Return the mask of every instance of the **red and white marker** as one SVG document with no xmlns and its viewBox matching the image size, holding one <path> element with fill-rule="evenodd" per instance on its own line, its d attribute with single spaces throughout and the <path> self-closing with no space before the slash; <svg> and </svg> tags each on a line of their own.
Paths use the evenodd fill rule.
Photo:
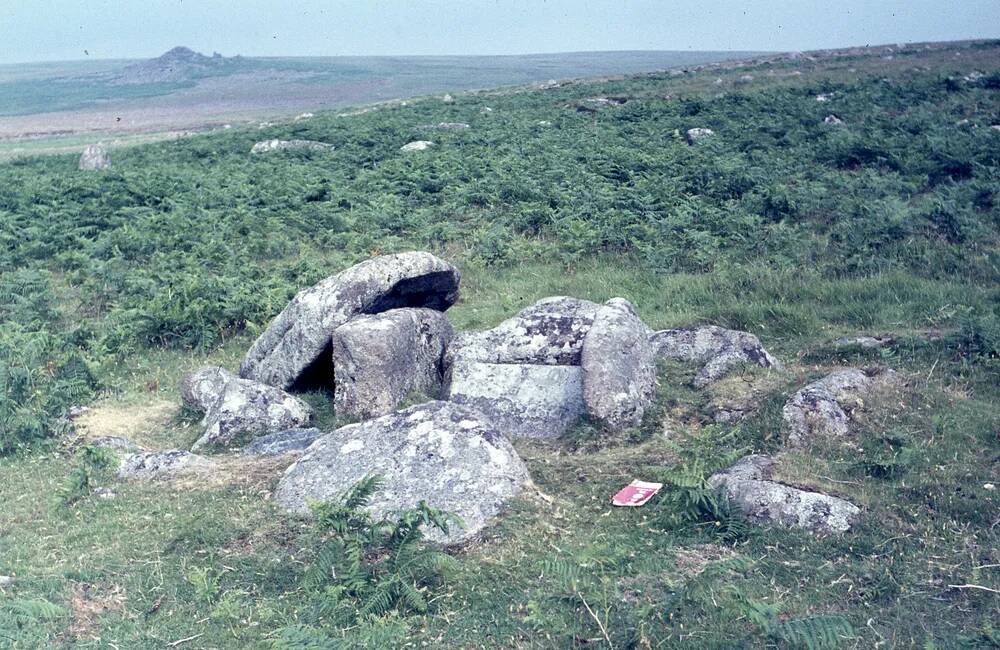
<svg viewBox="0 0 1000 650">
<path fill-rule="evenodd" d="M 641 506 L 645 504 L 662 488 L 663 484 L 633 480 L 630 484 L 618 492 L 612 499 L 612 505 L 616 506 L 633 507 Z"/>
</svg>

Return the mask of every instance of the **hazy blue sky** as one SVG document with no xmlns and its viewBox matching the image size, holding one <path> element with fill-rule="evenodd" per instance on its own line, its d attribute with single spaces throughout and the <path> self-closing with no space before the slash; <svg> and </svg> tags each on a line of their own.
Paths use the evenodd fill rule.
<svg viewBox="0 0 1000 650">
<path fill-rule="evenodd" d="M 656 49 L 689 50 L 793 50 L 908 41 L 1000 37 L 1000 0 L 623 0 L 8 0 L 0 0 L 0 62 L 102 58 L 152 57 L 179 43 L 201 51 L 251 55 L 447 54 L 504 54 L 590 50 Z"/>
</svg>

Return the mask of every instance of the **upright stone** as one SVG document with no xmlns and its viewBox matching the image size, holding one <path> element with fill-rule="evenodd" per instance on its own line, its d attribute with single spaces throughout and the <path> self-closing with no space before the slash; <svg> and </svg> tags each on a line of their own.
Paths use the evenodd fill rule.
<svg viewBox="0 0 1000 650">
<path fill-rule="evenodd" d="M 442 312 L 425 308 L 400 308 L 372 315 L 359 316 L 337 328 L 332 335 L 332 354 L 334 378 L 334 403 L 338 414 L 366 418 L 381 416 L 396 410 L 406 397 L 414 391 L 438 399 L 442 390 L 444 353 L 454 333 L 451 324 Z"/>
<path fill-rule="evenodd" d="M 639 424 L 654 395 L 656 383 L 655 350 L 649 339 L 649 330 L 641 321 L 628 301 L 615 297 L 597 311 L 592 325 L 583 342 L 581 354 L 583 398 L 590 416 L 613 428 L 631 427 Z"/>
<path fill-rule="evenodd" d="M 93 144 L 87 146 L 81 155 L 78 166 L 80 170 L 90 171 L 107 169 L 111 167 L 110 157 L 104 146 L 100 144 Z"/>
</svg>

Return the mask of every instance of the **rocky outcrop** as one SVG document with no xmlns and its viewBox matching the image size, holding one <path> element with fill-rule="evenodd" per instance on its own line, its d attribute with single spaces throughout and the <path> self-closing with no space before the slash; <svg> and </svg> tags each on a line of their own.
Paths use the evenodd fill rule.
<svg viewBox="0 0 1000 650">
<path fill-rule="evenodd" d="M 227 446 L 238 443 L 243 439 L 276 432 L 306 424 L 311 419 L 312 409 L 304 402 L 280 389 L 253 381 L 237 377 L 223 369 L 209 367 L 190 374 L 182 382 L 182 394 L 186 402 L 206 412 L 202 424 L 206 429 L 192 449 L 196 450 L 207 447 Z"/>
<path fill-rule="evenodd" d="M 216 463 L 210 459 L 182 450 L 172 450 L 157 452 L 144 452 L 129 454 L 122 459 L 117 472 L 118 479 L 170 479 L 185 474 L 203 471 L 210 471 L 216 468 Z"/>
<path fill-rule="evenodd" d="M 662 330 L 652 333 L 650 339 L 657 351 L 658 356 L 688 362 L 704 364 L 693 381 L 695 387 L 702 388 L 719 379 L 738 367 L 745 364 L 768 368 L 780 368 L 779 362 L 766 351 L 758 338 L 750 333 L 712 326 L 691 329 Z"/>
<path fill-rule="evenodd" d="M 91 171 L 108 169 L 111 165 L 110 157 L 104 146 L 100 144 L 93 144 L 87 146 L 82 153 L 79 160 L 78 167 L 80 170 Z"/>
<path fill-rule="evenodd" d="M 743 458 L 725 470 L 711 476 L 708 481 L 709 485 L 724 492 L 731 503 L 740 510 L 749 522 L 756 524 L 774 524 L 791 527 L 799 527 L 818 532 L 837 533 L 847 532 L 860 515 L 860 509 L 846 500 L 820 493 L 803 490 L 769 480 L 775 461 L 767 456 L 751 455 Z"/>
<path fill-rule="evenodd" d="M 448 353 L 449 358 L 454 361 L 463 360 L 499 364 L 579 365 L 583 341 L 592 324 L 599 305 L 589 301 L 568 297 L 558 296 L 543 299 L 522 310 L 516 315 L 488 331 L 464 333 L 457 336 Z"/>
<path fill-rule="evenodd" d="M 307 151 L 331 151 L 335 149 L 334 145 L 317 141 L 305 140 L 286 140 L 272 139 L 258 142 L 253 145 L 250 152 L 252 154 L 258 154 L 276 151 L 292 150 Z"/>
<path fill-rule="evenodd" d="M 410 142 L 400 147 L 400 151 L 407 152 L 423 151 L 433 147 L 435 143 L 431 141 L 419 140 Z"/>
<path fill-rule="evenodd" d="M 888 336 L 870 336 L 863 335 L 859 336 L 842 337 L 835 340 L 832 345 L 836 348 L 850 348 L 875 349 L 892 345 L 895 342 L 893 338 Z"/>
<path fill-rule="evenodd" d="M 324 433 L 319 428 L 294 428 L 256 438 L 242 450 L 242 455 L 275 456 L 289 453 L 303 451 Z"/>
<path fill-rule="evenodd" d="M 864 405 L 864 400 L 874 393 L 902 384 L 902 379 L 893 371 L 874 368 L 865 370 L 853 369 L 838 370 L 796 392 L 783 408 L 783 418 L 786 426 L 788 443 L 793 446 L 803 446 L 818 438 L 843 439 L 851 434 L 851 413 Z"/>
<path fill-rule="evenodd" d="M 615 297 L 596 311 L 593 322 L 582 343 L 581 356 L 583 397 L 589 416 L 613 428 L 624 428 L 638 426 L 655 393 L 656 379 L 655 346 L 649 341 L 650 330 L 643 324 L 629 301 Z"/>
<path fill-rule="evenodd" d="M 453 336 L 452 326 L 443 312 L 425 308 L 401 308 L 355 318 L 334 330 L 331 341 L 335 394 L 334 401 L 337 414 L 363 418 L 377 417 L 394 411 L 409 394 L 416 392 L 438 399 L 442 392 L 444 353 Z"/>
<path fill-rule="evenodd" d="M 299 292 L 253 344 L 241 364 L 240 376 L 285 389 L 307 374 L 325 381 L 332 376 L 330 353 L 331 335 L 336 329 L 356 316 L 377 313 L 404 307 L 423 307 L 444 311 L 458 299 L 460 273 L 452 265 L 426 252 L 410 252 L 373 258 L 328 278 L 309 288 Z"/>
<path fill-rule="evenodd" d="M 421 501 L 460 517 L 466 527 L 453 529 L 446 535 L 431 531 L 431 539 L 450 543 L 462 541 L 474 535 L 499 513 L 507 500 L 519 493 L 529 476 L 524 463 L 498 429 L 482 413 L 454 403 L 434 401 L 362 423 L 343 427 L 318 439 L 295 464 L 286 471 L 275 490 L 275 499 L 283 508 L 296 513 L 308 513 L 308 500 L 326 501 L 336 498 L 368 475 L 381 475 L 385 486 L 374 495 L 368 509 L 377 517 L 415 506 Z"/>
<path fill-rule="evenodd" d="M 834 126 L 843 124 L 843 120 L 841 120 L 837 115 L 831 114 L 824 118 L 823 123 L 827 125 L 832 125 Z"/>
<path fill-rule="evenodd" d="M 566 366 L 508 363 L 499 364 L 478 362 L 473 360 L 462 360 L 452 366 L 450 398 L 454 402 L 475 408 L 489 417 L 499 429 L 512 436 L 543 438 L 556 438 L 578 422 L 586 411 L 583 399 L 582 370 L 577 366 Z"/>
</svg>

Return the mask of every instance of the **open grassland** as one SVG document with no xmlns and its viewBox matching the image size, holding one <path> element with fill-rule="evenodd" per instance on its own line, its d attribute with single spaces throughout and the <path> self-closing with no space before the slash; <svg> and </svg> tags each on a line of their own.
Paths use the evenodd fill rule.
<svg viewBox="0 0 1000 650">
<path fill-rule="evenodd" d="M 980 45 L 851 57 L 574 84 L 542 91 L 472 93 L 361 112 L 115 150 L 108 173 L 78 173 L 72 156 L 25 157 L 0 165 L 0 450 L 0 616 L 0 646 L 101 648 L 228 647 L 643 648 L 836 647 L 990 648 L 1000 646 L 1000 480 L 1000 130 L 1000 46 Z M 255 335 L 297 290 L 370 255 L 417 248 L 431 250 L 462 267 L 462 301 L 448 313 L 458 329 L 485 329 L 540 297 L 563 294 L 598 300 L 624 295 L 654 328 L 710 323 L 752 331 L 787 365 L 784 373 L 744 372 L 733 380 L 766 384 L 757 414 L 735 425 L 714 424 L 709 407 L 727 388 L 694 391 L 690 366 L 664 364 L 655 412 L 636 430 L 607 432 L 583 425 L 555 443 L 517 441 L 535 483 L 481 539 L 453 552 L 456 563 L 442 580 L 424 585 L 428 611 L 397 610 L 340 628 L 304 576 L 316 559 L 318 531 L 278 512 L 268 497 L 284 465 L 227 458 L 218 474 L 190 481 L 122 485 L 97 471 L 81 489 L 79 451 L 90 436 L 124 434 L 155 449 L 188 445 L 198 437 L 197 419 L 181 408 L 175 385 L 184 372 L 210 362 L 234 368 Z M 748 451 L 783 454 L 782 480 L 846 497 L 864 509 L 860 525 L 843 537 L 747 526 L 690 507 L 686 485 Z M 835 445 L 784 452 L 780 407 L 792 392 L 831 368 L 877 364 L 903 372 L 908 389 L 863 408 L 858 453 Z M 611 509 L 609 496 L 632 478 L 666 481 L 668 489 L 644 509 Z M 250 145 L 262 138 L 307 138 L 333 143 L 336 150 L 249 156 Z M 880 350 L 834 349 L 832 339 L 858 333 L 893 335 L 896 344 Z M 309 394 L 325 428 L 339 422 L 325 394 Z M 67 432 L 57 417 L 80 402 L 94 407 Z M 690 146 L 682 135 L 691 127 L 710 127 L 716 135 Z M 437 142 L 429 151 L 403 155 L 398 147 L 418 138 Z M 472 128 L 444 132 L 427 126 L 461 120 Z M 619 106 L 587 104 L 592 97 L 622 98 Z M 98 498 L 96 486 L 112 488 L 115 499 Z"/>
</svg>

